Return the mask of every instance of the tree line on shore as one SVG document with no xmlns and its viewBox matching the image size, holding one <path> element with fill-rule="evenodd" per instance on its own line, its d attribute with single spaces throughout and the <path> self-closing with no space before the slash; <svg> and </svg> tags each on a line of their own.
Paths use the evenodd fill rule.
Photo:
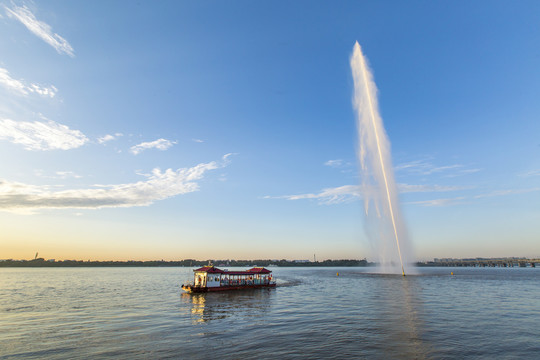
<svg viewBox="0 0 540 360">
<path fill-rule="evenodd" d="M 59 261 L 51 260 L 46 260 L 41 258 L 30 260 L 15 260 L 9 259 L 0 261 L 0 267 L 199 267 L 211 264 L 217 267 L 242 267 L 259 266 L 266 267 L 270 266 L 289 267 L 315 267 L 319 266 L 328 267 L 355 267 L 373 265 L 364 259 L 360 260 L 346 259 L 338 260 L 310 261 L 272 260 L 267 259 L 249 260 L 203 260 L 187 259 L 176 261 L 153 260 L 151 261 L 136 261 L 132 260 L 126 261 L 105 261 L 63 260 Z"/>
</svg>

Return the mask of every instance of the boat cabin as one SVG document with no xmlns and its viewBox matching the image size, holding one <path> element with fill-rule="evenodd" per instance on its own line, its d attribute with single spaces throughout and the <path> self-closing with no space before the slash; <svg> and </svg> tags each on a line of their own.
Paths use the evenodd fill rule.
<svg viewBox="0 0 540 360">
<path fill-rule="evenodd" d="M 194 270 L 194 280 L 193 284 L 183 285 L 182 288 L 189 292 L 197 292 L 245 288 L 266 287 L 272 287 L 276 285 L 271 271 L 263 267 L 255 267 L 245 271 L 232 271 L 224 270 L 211 266 L 205 266 Z"/>
</svg>

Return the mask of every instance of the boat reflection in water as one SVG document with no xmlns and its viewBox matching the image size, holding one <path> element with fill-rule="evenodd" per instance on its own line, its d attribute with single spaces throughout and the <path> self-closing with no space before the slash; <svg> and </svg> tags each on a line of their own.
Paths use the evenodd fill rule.
<svg viewBox="0 0 540 360">
<path fill-rule="evenodd" d="M 191 306 L 191 315 L 193 324 L 202 323 L 229 318 L 236 320 L 241 319 L 249 319 L 252 321 L 258 318 L 263 318 L 268 312 L 276 290 L 269 289 L 248 289 L 240 292 L 198 293 L 193 294 L 185 293 L 181 293 L 181 301 Z"/>
</svg>

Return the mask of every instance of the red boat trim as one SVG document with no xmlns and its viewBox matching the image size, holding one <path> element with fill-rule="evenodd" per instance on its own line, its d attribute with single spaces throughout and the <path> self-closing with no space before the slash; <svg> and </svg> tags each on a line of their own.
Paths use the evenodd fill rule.
<svg viewBox="0 0 540 360">
<path fill-rule="evenodd" d="M 249 285 L 231 286 L 209 287 L 188 286 L 182 286 L 183 289 L 188 292 L 197 293 L 213 292 L 233 290 L 252 289 L 269 288 L 273 288 L 277 286 L 274 282 L 273 284 L 255 285 Z"/>
</svg>

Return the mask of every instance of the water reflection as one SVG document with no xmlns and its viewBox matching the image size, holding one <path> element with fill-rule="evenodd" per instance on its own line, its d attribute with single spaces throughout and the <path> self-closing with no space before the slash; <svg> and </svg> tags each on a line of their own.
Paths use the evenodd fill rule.
<svg viewBox="0 0 540 360">
<path fill-rule="evenodd" d="M 251 290 L 248 289 L 244 290 L 213 293 L 192 294 L 182 293 L 181 300 L 185 305 L 190 306 L 192 321 L 194 324 L 199 323 L 203 323 L 231 317 L 262 317 L 267 313 L 275 293 L 275 289 L 255 289 Z"/>
<path fill-rule="evenodd" d="M 380 275 L 383 285 L 374 292 L 376 308 L 376 318 L 374 324 L 379 335 L 383 335 L 383 341 L 380 349 L 390 357 L 394 357 L 397 353 L 404 358 L 424 359 L 429 358 L 430 349 L 424 340 L 426 327 L 423 317 L 425 313 L 423 303 L 419 295 L 421 288 L 419 281 L 415 276 L 406 276 Z"/>
</svg>

